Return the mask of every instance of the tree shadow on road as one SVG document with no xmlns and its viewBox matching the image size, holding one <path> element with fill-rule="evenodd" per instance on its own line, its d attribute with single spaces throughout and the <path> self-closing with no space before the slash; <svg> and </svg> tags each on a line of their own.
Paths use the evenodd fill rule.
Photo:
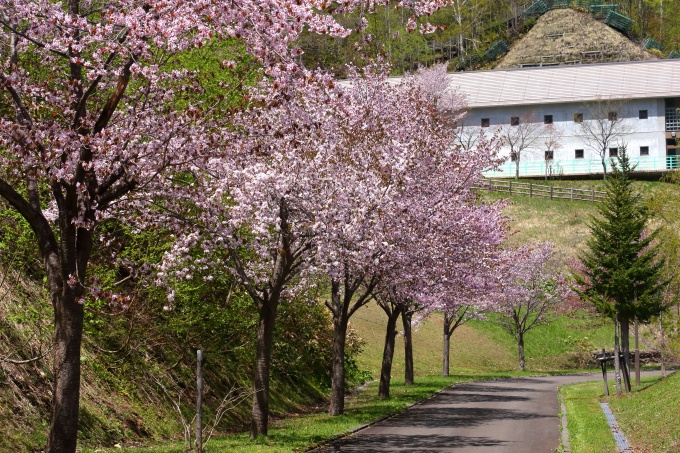
<svg viewBox="0 0 680 453">
<path fill-rule="evenodd" d="M 417 453 L 422 453 L 468 447 L 484 447 L 501 446 L 508 442 L 482 437 L 448 436 L 442 435 L 423 435 L 407 436 L 386 434 L 384 435 L 366 435 L 348 438 L 335 444 L 316 451 L 318 453 L 345 452 L 380 453 L 396 451 L 405 451 Z"/>
<path fill-rule="evenodd" d="M 509 395 L 499 395 L 484 393 L 477 393 L 462 391 L 458 391 L 449 395 L 443 395 L 438 398 L 436 402 L 428 403 L 427 404 L 436 406 L 466 403 L 477 402 L 496 402 L 500 403 L 507 402 L 512 402 L 527 401 L 531 398 L 521 396 Z"/>
<path fill-rule="evenodd" d="M 424 428 L 447 428 L 472 427 L 498 420 L 518 420 L 537 419 L 545 416 L 532 413 L 505 409 L 489 408 L 440 408 L 428 406 L 426 407 L 414 407 L 405 414 L 401 414 L 391 418 L 380 424 L 380 428 L 407 428 L 411 427 L 415 429 Z"/>
</svg>

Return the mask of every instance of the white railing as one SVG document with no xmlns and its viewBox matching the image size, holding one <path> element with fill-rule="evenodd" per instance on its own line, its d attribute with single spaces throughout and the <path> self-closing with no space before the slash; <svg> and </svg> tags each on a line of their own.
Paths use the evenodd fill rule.
<svg viewBox="0 0 680 453">
<path fill-rule="evenodd" d="M 519 177 L 536 176 L 553 176 L 574 175 L 595 174 L 603 172 L 601 159 L 575 159 L 573 160 L 559 160 L 521 161 L 519 165 Z M 680 168 L 680 156 L 642 156 L 629 158 L 636 171 L 660 171 L 675 170 Z M 496 170 L 491 170 L 484 173 L 484 177 L 497 178 L 514 178 L 516 174 L 516 163 L 507 161 Z M 611 172 L 611 161 L 608 157 L 605 162 L 607 172 Z"/>
</svg>

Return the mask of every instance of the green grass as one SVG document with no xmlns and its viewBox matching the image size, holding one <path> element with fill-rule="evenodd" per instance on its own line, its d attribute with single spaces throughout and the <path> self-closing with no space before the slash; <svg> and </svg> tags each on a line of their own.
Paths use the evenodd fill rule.
<svg viewBox="0 0 680 453">
<path fill-rule="evenodd" d="M 560 316 L 548 324 L 539 326 L 527 333 L 525 350 L 528 371 L 566 370 L 578 368 L 577 348 L 568 340 L 588 338 L 593 350 L 609 347 L 613 337 L 611 325 L 600 320 L 586 319 L 576 319 Z M 514 338 L 498 326 L 488 321 L 471 321 L 456 330 L 451 339 L 451 372 L 458 374 L 516 370 L 518 366 L 517 349 Z M 379 376 L 384 342 L 386 315 L 376 306 L 372 304 L 359 310 L 351 320 L 350 325 L 366 343 L 358 359 L 359 369 L 368 370 L 374 377 Z M 441 374 L 442 358 L 442 315 L 437 313 L 431 315 L 415 329 L 413 337 L 414 349 L 414 365 L 416 377 Z M 398 336 L 396 341 L 392 377 L 402 377 L 404 372 L 403 336 Z"/>
<path fill-rule="evenodd" d="M 588 345 L 584 355 L 593 350 L 610 347 L 613 339 L 613 330 L 610 322 L 590 318 L 586 319 L 558 316 L 546 324 L 540 325 L 529 331 L 525 337 L 525 355 L 528 370 L 562 370 L 575 369 L 579 367 L 579 351 L 574 342 L 581 341 Z M 470 325 L 483 334 L 484 337 L 492 339 L 501 348 L 508 351 L 512 356 L 512 367 L 517 368 L 517 348 L 515 340 L 510 334 L 491 322 L 471 321 Z"/>
<path fill-rule="evenodd" d="M 503 212 L 511 219 L 510 227 L 512 233 L 508 241 L 509 245 L 519 245 L 529 242 L 540 242 L 549 241 L 554 244 L 556 251 L 556 260 L 566 266 L 567 262 L 576 258 L 578 250 L 583 249 L 590 234 L 586 221 L 597 212 L 593 203 L 578 201 L 574 202 L 541 198 L 531 198 L 519 195 L 503 196 L 508 194 L 486 193 L 484 199 L 493 200 L 504 198 L 508 200 L 508 205 Z"/>
<path fill-rule="evenodd" d="M 614 440 L 599 403 L 602 395 L 602 382 L 591 382 L 563 387 L 561 393 L 564 399 L 567 416 L 567 425 L 569 432 L 570 445 L 573 452 L 586 453 L 613 453 L 618 451 Z"/>
<path fill-rule="evenodd" d="M 516 368 L 512 350 L 498 344 L 493 338 L 488 337 L 486 333 L 468 325 L 462 325 L 451 337 L 451 373 L 476 373 L 494 371 L 512 370 Z M 364 348 L 357 361 L 360 369 L 369 371 L 375 379 L 379 377 L 383 350 L 387 315 L 375 304 L 370 304 L 357 312 L 350 320 L 350 325 L 365 342 Z M 442 336 L 443 322 L 441 314 L 433 314 L 415 328 L 413 333 L 414 367 L 416 377 L 441 374 L 442 362 Z M 403 336 L 399 335 L 396 340 L 392 374 L 394 378 L 404 376 L 404 365 Z"/>
<path fill-rule="evenodd" d="M 675 373 L 663 380 L 657 381 L 635 393 L 621 398 L 611 398 L 610 404 L 619 424 L 631 444 L 636 448 L 635 452 L 680 452 L 680 425 L 678 421 L 678 411 L 680 407 L 680 373 Z"/>
<path fill-rule="evenodd" d="M 667 402 L 659 398 L 659 394 L 652 391 L 660 388 L 665 391 L 678 386 L 677 378 L 674 383 L 670 378 L 660 383 L 658 377 L 647 377 L 642 379 L 641 386 L 633 388 L 633 393 L 608 398 L 604 396 L 602 381 L 595 381 L 562 387 L 560 391 L 566 407 L 571 450 L 580 453 L 613 453 L 618 451 L 613 436 L 600 406 L 600 401 L 609 401 L 618 423 L 629 442 L 633 441 L 637 451 L 659 452 L 664 451 L 677 451 L 680 429 L 677 425 L 677 410 L 680 400 L 679 393 L 675 390 L 675 400 L 669 400 L 667 409 L 664 414 L 657 412 L 655 416 L 651 412 Z M 641 445 L 648 445 L 649 439 L 662 433 L 670 436 L 662 441 L 676 448 L 658 449 L 655 444 L 651 450 L 637 448 Z M 615 385 L 611 372 L 608 379 L 610 395 L 615 395 Z M 635 424 L 653 426 L 650 432 L 641 431 Z M 648 407 L 652 411 L 645 415 L 639 406 Z M 664 428 L 658 430 L 658 424 Z M 631 419 L 635 420 L 632 424 Z"/>
</svg>

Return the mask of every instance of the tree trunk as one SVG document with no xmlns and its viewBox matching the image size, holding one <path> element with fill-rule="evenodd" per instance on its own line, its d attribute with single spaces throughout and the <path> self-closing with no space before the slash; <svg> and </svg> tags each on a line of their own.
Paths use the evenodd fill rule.
<svg viewBox="0 0 680 453">
<path fill-rule="evenodd" d="M 83 305 L 77 302 L 74 291 L 69 288 L 64 288 L 61 294 L 52 294 L 55 317 L 54 352 L 54 362 L 53 367 L 54 377 L 52 403 L 51 423 L 46 452 L 51 453 L 71 453 L 76 452 L 79 408 L 80 370 L 80 361 L 84 313 Z"/>
<path fill-rule="evenodd" d="M 446 377 L 450 375 L 450 342 L 451 334 L 449 331 L 452 320 L 448 313 L 444 313 L 443 336 L 443 344 L 442 367 L 442 376 Z"/>
<path fill-rule="evenodd" d="M 519 368 L 522 372 L 523 371 L 525 370 L 525 366 L 524 345 L 524 337 L 522 331 L 518 332 L 518 350 L 519 364 Z"/>
<path fill-rule="evenodd" d="M 269 376 L 271 357 L 271 352 L 276 315 L 278 306 L 278 302 L 270 298 L 257 302 L 259 315 L 257 338 L 255 371 L 254 376 L 254 392 L 252 410 L 252 416 L 250 436 L 253 439 L 259 436 L 266 436 L 268 432 L 268 416 Z"/>
<path fill-rule="evenodd" d="M 347 307 L 339 307 L 342 311 L 339 317 L 334 315 L 333 320 L 334 331 L 333 332 L 333 345 L 332 374 L 331 378 L 332 382 L 331 398 L 329 410 L 329 415 L 334 416 L 343 414 L 344 410 L 344 397 L 345 375 L 344 361 L 346 337 L 348 324 L 347 311 Z"/>
<path fill-rule="evenodd" d="M 413 351 L 412 342 L 412 314 L 410 313 L 402 312 L 401 318 L 404 331 L 405 369 L 404 367 L 405 373 L 404 377 L 406 386 L 413 385 L 414 381 Z"/>
<path fill-rule="evenodd" d="M 603 156 L 601 161 L 603 168 L 603 180 L 605 180 L 607 179 L 607 175 L 606 162 L 605 154 L 603 152 Z M 606 153 L 606 150 L 605 151 Z"/>
<path fill-rule="evenodd" d="M 381 398 L 388 398 L 389 396 L 390 385 L 392 364 L 394 352 L 396 333 L 397 335 L 396 326 L 397 320 L 401 313 L 401 309 L 399 305 L 396 305 L 390 313 L 388 313 L 388 323 L 387 323 L 385 340 L 378 396 Z"/>
<path fill-rule="evenodd" d="M 627 392 L 631 392 L 630 373 L 630 347 L 629 343 L 630 323 L 628 319 L 623 319 L 623 317 L 620 321 L 621 333 L 621 341 L 624 361 L 623 365 L 625 368 L 623 373 L 625 386 Z"/>
<path fill-rule="evenodd" d="M 615 320 L 615 336 L 614 359 L 615 372 L 616 392 L 618 396 L 622 393 L 621 380 L 620 354 L 619 337 L 619 325 L 618 320 Z"/>
<path fill-rule="evenodd" d="M 59 253 L 54 253 L 42 243 L 41 248 L 47 275 L 47 281 L 54 310 L 54 341 L 53 346 L 54 356 L 53 369 L 54 377 L 50 428 L 46 449 L 46 453 L 75 453 L 77 445 L 81 367 L 81 348 L 83 333 L 84 308 L 79 299 L 83 294 L 83 287 L 92 244 L 91 231 L 75 228 L 70 220 L 76 218 L 77 209 L 73 192 L 68 192 L 69 208 L 63 208 L 68 213 L 60 216 L 60 230 Z M 64 283 L 72 276 L 77 277 L 79 283 L 74 286 Z M 85 214 L 86 220 L 93 220 L 91 215 Z M 43 236 L 40 240 L 50 241 Z"/>
</svg>

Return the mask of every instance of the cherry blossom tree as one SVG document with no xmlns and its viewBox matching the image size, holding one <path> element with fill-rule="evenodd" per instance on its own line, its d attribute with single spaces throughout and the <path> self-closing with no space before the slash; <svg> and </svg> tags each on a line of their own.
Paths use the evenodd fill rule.
<svg viewBox="0 0 680 453">
<path fill-rule="evenodd" d="M 344 399 L 344 345 L 349 318 L 361 307 L 371 300 L 371 292 L 379 281 L 380 265 L 389 254 L 393 230 L 387 227 L 391 216 L 398 215 L 394 210 L 394 202 L 408 186 L 404 183 L 423 154 L 416 152 L 421 146 L 426 154 L 437 148 L 444 149 L 452 146 L 451 121 L 447 116 L 457 115 L 462 106 L 460 98 L 453 93 L 449 96 L 445 65 L 430 70 L 421 70 L 417 77 L 400 86 L 391 86 L 385 78 L 385 71 L 365 71 L 361 78 L 355 74 L 344 98 L 349 113 L 342 122 L 346 135 L 341 142 L 334 144 L 340 155 L 347 156 L 340 167 L 332 169 L 333 183 L 338 184 L 331 198 L 325 202 L 329 207 L 322 222 L 325 230 L 319 239 L 320 246 L 317 261 L 331 280 L 331 300 L 326 303 L 334 318 L 334 351 L 330 413 L 334 415 L 342 414 Z"/>
<path fill-rule="evenodd" d="M 477 314 L 473 305 L 462 304 L 458 305 L 453 305 L 449 307 L 443 312 L 444 316 L 443 323 L 443 336 L 442 359 L 442 376 L 449 376 L 450 372 L 450 343 L 451 337 L 456 330 L 468 321 L 475 318 Z"/>
<path fill-rule="evenodd" d="M 525 358 L 524 349 L 526 333 L 537 326 L 548 322 L 558 307 L 559 303 L 567 297 L 570 291 L 562 274 L 556 271 L 552 266 L 551 260 L 553 256 L 552 244 L 547 243 L 520 246 L 519 248 L 506 250 L 503 255 L 503 262 L 499 276 L 501 281 L 500 292 L 496 296 L 498 300 L 497 311 L 501 314 L 497 319 L 498 324 L 516 339 L 518 347 L 519 370 L 525 370 Z"/>
<path fill-rule="evenodd" d="M 472 185 L 480 179 L 482 170 L 496 164 L 495 154 L 483 146 L 471 151 L 452 146 L 445 148 L 437 147 L 428 154 L 422 153 L 400 197 L 396 198 L 394 206 L 396 215 L 390 217 L 391 249 L 383 259 L 380 287 L 376 293 L 376 299 L 388 316 L 388 321 L 379 396 L 389 397 L 389 382 L 394 342 L 394 318 L 420 305 L 426 307 L 441 307 L 448 300 L 455 300 L 454 291 L 471 296 L 486 294 L 494 281 L 493 266 L 499 255 L 499 247 L 505 237 L 505 220 L 502 214 L 502 203 L 487 204 L 479 203 L 471 190 Z"/>
<path fill-rule="evenodd" d="M 350 86 L 345 90 L 342 135 L 336 135 L 337 142 L 332 144 L 339 159 L 332 159 L 328 174 L 334 175 L 328 182 L 334 186 L 331 197 L 322 202 L 328 208 L 319 212 L 319 222 L 323 227 L 318 238 L 319 250 L 316 266 L 331 279 L 331 299 L 325 303 L 333 315 L 334 332 L 331 399 L 329 411 L 330 415 L 341 415 L 344 410 L 344 360 L 348 321 L 353 314 L 372 299 L 371 293 L 378 281 L 377 271 L 387 244 L 388 233 L 385 229 L 385 219 L 391 198 L 398 192 L 400 181 L 408 170 L 411 157 L 409 144 L 428 117 L 427 112 L 423 115 L 423 105 L 417 94 L 389 84 L 386 79 L 386 72 L 377 67 L 374 72 L 369 68 L 361 74 L 353 73 Z M 396 135 L 387 131 L 399 131 Z"/>
</svg>

